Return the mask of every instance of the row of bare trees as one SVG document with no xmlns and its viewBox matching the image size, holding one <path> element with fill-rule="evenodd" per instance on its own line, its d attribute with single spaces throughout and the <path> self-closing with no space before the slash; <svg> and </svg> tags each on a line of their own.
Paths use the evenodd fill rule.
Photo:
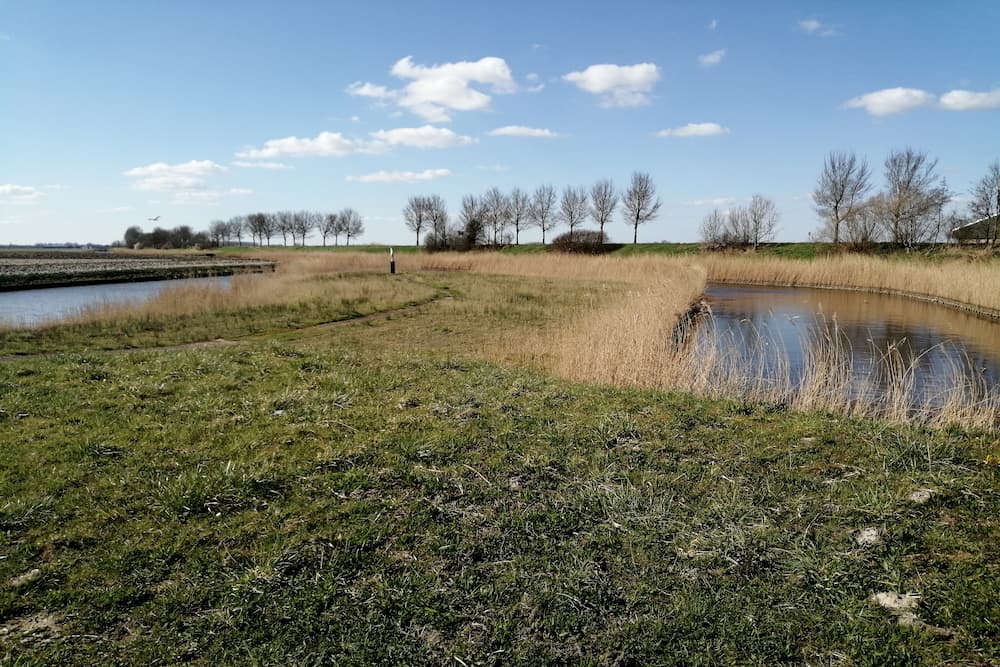
<svg viewBox="0 0 1000 667">
<path fill-rule="evenodd" d="M 962 220 L 955 212 L 947 216 L 943 210 L 952 197 L 945 178 L 936 173 L 937 161 L 921 151 L 908 148 L 890 152 L 884 162 L 884 188 L 873 195 L 872 171 L 866 160 L 852 153 L 832 152 L 827 156 L 812 196 L 816 210 L 822 221 L 819 236 L 836 244 L 843 242 L 860 245 L 886 240 L 909 248 L 916 245 L 936 241 Z"/>
<path fill-rule="evenodd" d="M 724 211 L 716 208 L 705 217 L 700 228 L 702 241 L 713 246 L 751 246 L 756 250 L 761 243 L 772 241 L 777 233 L 780 216 L 774 201 L 759 194 L 754 194 L 747 205 L 734 207 Z"/>
<path fill-rule="evenodd" d="M 455 225 L 449 226 L 449 217 L 444 199 L 437 195 L 410 197 L 403 211 L 404 220 L 408 229 L 416 234 L 416 245 L 420 244 L 420 233 L 428 232 L 427 242 L 429 246 L 465 248 L 486 245 L 519 244 L 520 233 L 531 228 L 539 228 L 545 245 L 547 233 L 562 225 L 568 226 L 571 243 L 574 232 L 590 219 L 596 224 L 602 237 L 620 204 L 623 221 L 633 229 L 633 243 L 637 242 L 638 227 L 657 218 L 662 202 L 657 196 L 655 186 L 649 174 L 634 172 L 629 187 L 623 192 L 618 191 L 611 180 L 601 180 L 589 188 L 566 186 L 558 196 L 554 185 L 541 185 L 530 194 L 516 187 L 507 194 L 494 186 L 481 195 L 466 194 L 462 199 Z"/>
<path fill-rule="evenodd" d="M 270 213 L 258 212 L 231 218 L 227 221 L 217 220 L 210 224 L 208 234 L 214 245 L 242 244 L 243 237 L 249 237 L 253 245 L 271 245 L 272 238 L 281 237 L 283 245 L 287 245 L 290 236 L 293 245 L 305 245 L 306 238 L 315 232 L 321 236 L 323 245 L 327 246 L 327 240 L 332 238 L 334 245 L 338 245 L 341 237 L 345 237 L 347 245 L 365 232 L 361 215 L 353 208 L 345 208 L 339 212 L 327 213 L 308 211 L 282 211 Z"/>
</svg>

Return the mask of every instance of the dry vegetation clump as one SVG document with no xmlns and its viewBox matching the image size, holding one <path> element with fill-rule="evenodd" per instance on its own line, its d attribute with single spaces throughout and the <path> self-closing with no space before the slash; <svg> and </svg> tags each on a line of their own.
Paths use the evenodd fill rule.
<svg viewBox="0 0 1000 667">
<path fill-rule="evenodd" d="M 743 257 L 707 255 L 698 257 L 696 261 L 706 269 L 709 281 L 743 284 L 850 289 L 925 298 L 957 306 L 965 306 L 1000 318 L 1000 271 L 989 263 L 957 262 L 920 262 L 855 255 L 820 257 L 807 261 L 755 256 Z"/>
</svg>

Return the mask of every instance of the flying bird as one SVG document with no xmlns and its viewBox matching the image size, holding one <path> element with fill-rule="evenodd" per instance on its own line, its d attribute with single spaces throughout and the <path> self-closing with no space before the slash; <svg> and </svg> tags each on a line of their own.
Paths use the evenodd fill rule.
<svg viewBox="0 0 1000 667">
<path fill-rule="evenodd" d="M 152 221 L 154 222 L 159 221 L 159 220 L 161 216 L 159 215 L 156 216 L 151 218 L 147 218 L 147 221 Z"/>
</svg>

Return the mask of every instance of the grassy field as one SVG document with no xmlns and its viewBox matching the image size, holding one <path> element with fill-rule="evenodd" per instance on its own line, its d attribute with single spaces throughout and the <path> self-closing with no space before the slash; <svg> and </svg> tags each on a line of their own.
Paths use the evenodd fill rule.
<svg viewBox="0 0 1000 667">
<path fill-rule="evenodd" d="M 42 332 L 0 334 L 7 352 L 41 348 L 57 354 L 0 363 L 0 640 L 1 664 L 775 664 L 993 664 L 1000 661 L 1000 443 L 991 431 L 894 426 L 744 400 L 708 400 L 673 392 L 558 379 L 542 369 L 574 368 L 589 339 L 573 337 L 588 316 L 653 294 L 665 322 L 679 314 L 707 276 L 703 270 L 662 263 L 670 258 L 548 260 L 432 256 L 392 277 L 365 271 L 369 259 L 304 257 L 224 304 L 188 294 L 140 313 L 106 312 Z M 166 345 L 221 337 L 233 344 L 199 349 L 139 349 L 113 355 L 95 349 Z M 887 610 L 871 597 L 888 591 L 911 595 L 911 610 Z M 589 340 L 592 351 L 629 350 L 620 328 L 611 340 Z M 116 326 L 133 332 L 115 345 Z"/>
</svg>

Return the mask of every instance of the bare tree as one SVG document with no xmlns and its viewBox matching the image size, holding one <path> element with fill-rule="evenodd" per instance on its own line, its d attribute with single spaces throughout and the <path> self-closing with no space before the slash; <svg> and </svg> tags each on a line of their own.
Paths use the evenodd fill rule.
<svg viewBox="0 0 1000 667">
<path fill-rule="evenodd" d="M 492 187 L 484 194 L 481 200 L 484 220 L 488 229 L 492 235 L 492 244 L 499 245 L 503 240 L 503 233 L 509 221 L 509 199 L 498 188 Z"/>
<path fill-rule="evenodd" d="M 702 242 L 711 245 L 727 245 L 730 241 L 727 226 L 726 214 L 718 209 L 713 209 L 710 213 L 706 215 L 700 227 L 700 231 Z"/>
<path fill-rule="evenodd" d="M 860 210 L 871 187 L 871 172 L 866 160 L 860 159 L 853 153 L 831 152 L 827 157 L 813 193 L 813 199 L 817 213 L 822 217 L 827 228 L 825 233 L 829 235 L 835 244 L 840 242 L 841 226 L 848 221 Z"/>
<path fill-rule="evenodd" d="M 508 198 L 508 218 L 515 231 L 515 245 L 519 245 L 519 234 L 521 230 L 531 226 L 531 218 L 529 214 L 531 203 L 530 197 L 523 191 L 518 188 L 514 188 L 511 192 Z"/>
<path fill-rule="evenodd" d="M 247 220 L 247 216 L 240 215 L 232 218 L 228 221 L 227 225 L 230 239 L 235 238 L 238 246 L 242 246 L 242 236 L 248 229 Z"/>
<path fill-rule="evenodd" d="M 293 236 L 293 246 L 295 243 L 296 234 L 299 238 L 302 246 L 306 246 L 306 238 L 312 230 L 313 226 L 313 217 L 311 212 L 302 210 L 294 213 L 293 218 L 292 232 Z"/>
<path fill-rule="evenodd" d="M 287 236 L 293 232 L 294 226 L 294 214 L 290 211 L 281 211 L 275 214 L 276 227 L 276 231 L 281 233 L 283 240 L 283 244 L 287 247 Z M 294 244 L 294 234 L 293 236 L 293 246 Z"/>
<path fill-rule="evenodd" d="M 337 213 L 329 213 L 322 216 L 322 221 L 318 228 L 322 238 L 322 243 L 324 247 L 326 246 L 327 238 L 332 235 L 339 236 L 338 225 L 339 225 Z"/>
<path fill-rule="evenodd" d="M 556 194 L 555 188 L 550 185 L 542 185 L 537 187 L 532 196 L 529 214 L 534 225 L 540 228 L 542 235 L 542 244 L 545 245 L 545 233 L 558 225 L 558 218 L 555 214 Z"/>
<path fill-rule="evenodd" d="M 626 223 L 633 227 L 634 233 L 633 243 L 637 244 L 637 229 L 640 224 L 645 224 L 657 218 L 662 202 L 656 195 L 656 190 L 649 173 L 633 172 L 630 185 L 622 197 L 623 215 Z"/>
<path fill-rule="evenodd" d="M 568 186 L 563 190 L 560 198 L 558 215 L 562 222 L 569 227 L 569 240 L 572 244 L 575 228 L 583 223 L 588 213 L 588 197 L 586 189 L 582 186 L 575 188 Z"/>
<path fill-rule="evenodd" d="M 342 210 L 338 216 L 341 222 L 343 232 L 346 238 L 346 243 L 349 247 L 351 239 L 360 236 L 364 233 L 364 228 L 362 219 L 359 213 L 350 207 Z"/>
<path fill-rule="evenodd" d="M 430 223 L 428 205 L 428 198 L 421 196 L 413 196 L 409 198 L 403 212 L 404 220 L 407 228 L 416 234 L 416 245 L 419 246 L 420 242 L 420 234 Z"/>
<path fill-rule="evenodd" d="M 968 205 L 973 221 L 991 217 L 1000 216 L 1000 161 L 995 161 L 988 167 L 986 175 L 976 183 L 970 193 L 972 198 Z M 985 239 L 989 244 L 996 245 L 1000 234 L 1000 221 L 995 220 L 991 223 L 987 223 Z"/>
<path fill-rule="evenodd" d="M 760 243 L 773 240 L 776 233 L 779 214 L 774 201 L 759 194 L 754 194 L 746 210 L 746 216 L 749 235 L 748 241 L 756 251 Z"/>
<path fill-rule="evenodd" d="M 590 192 L 590 216 L 598 226 L 603 238 L 604 227 L 612 218 L 618 203 L 619 197 L 612 180 L 608 179 L 599 181 L 592 186 Z"/>
<path fill-rule="evenodd" d="M 485 231 L 483 206 L 480 198 L 470 194 L 463 196 L 459 216 L 459 222 L 462 228 L 463 245 L 468 248 L 472 248 L 484 242 Z"/>
<path fill-rule="evenodd" d="M 885 202 L 882 224 L 891 241 L 909 248 L 917 244 L 932 241 L 937 237 L 941 230 L 943 206 L 950 200 L 950 194 L 945 181 L 935 173 L 937 161 L 929 159 L 926 153 L 908 148 L 891 152 L 885 162 L 885 177 L 887 189 L 884 194 Z"/>
<path fill-rule="evenodd" d="M 221 246 L 227 237 L 227 223 L 221 220 L 213 220 L 209 226 L 209 235 L 212 242 L 217 246 Z"/>
<path fill-rule="evenodd" d="M 438 195 L 432 195 L 425 198 L 426 211 L 432 235 L 440 243 L 446 243 L 448 235 L 448 216 L 446 204 L 443 198 Z"/>
<path fill-rule="evenodd" d="M 252 235 L 259 245 L 263 246 L 265 230 L 267 226 L 267 215 L 263 213 L 257 212 L 247 216 L 247 226 Z"/>
<path fill-rule="evenodd" d="M 864 202 L 849 219 L 845 220 L 841 239 L 856 246 L 865 246 L 878 242 L 881 238 L 881 222 L 886 206 L 884 195 L 875 195 Z"/>
</svg>

